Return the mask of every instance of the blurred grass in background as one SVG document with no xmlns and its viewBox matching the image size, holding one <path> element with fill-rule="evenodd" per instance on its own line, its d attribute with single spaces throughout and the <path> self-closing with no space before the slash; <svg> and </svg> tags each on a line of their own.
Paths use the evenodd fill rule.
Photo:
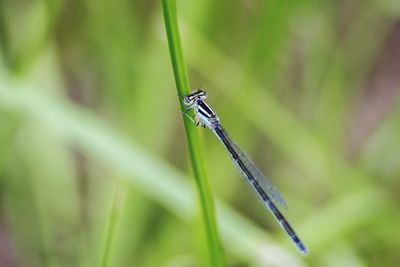
<svg viewBox="0 0 400 267">
<path fill-rule="evenodd" d="M 290 212 L 285 213 L 310 250 L 309 257 L 300 257 L 272 217 L 256 199 L 237 174 L 223 148 L 208 130 L 198 129 L 204 137 L 206 165 L 212 190 L 219 200 L 218 218 L 229 266 L 396 266 L 400 259 L 400 197 L 400 133 L 400 4 L 396 1 L 308 1 L 284 2 L 275 0 L 209 1 L 177 1 L 184 51 L 193 88 L 207 88 L 210 104 L 215 108 L 231 135 L 273 181 L 288 201 Z M 165 35 L 159 1 L 101 1 L 87 0 L 9 1 L 1 0 L 0 5 L 0 256 L 0 266 L 205 266 L 204 254 L 198 246 L 201 237 L 196 201 Z"/>
</svg>

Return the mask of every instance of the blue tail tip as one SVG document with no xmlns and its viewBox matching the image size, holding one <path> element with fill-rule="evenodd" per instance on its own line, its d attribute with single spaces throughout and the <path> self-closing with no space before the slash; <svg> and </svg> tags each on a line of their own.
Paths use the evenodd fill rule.
<svg viewBox="0 0 400 267">
<path fill-rule="evenodd" d="M 308 250 L 303 243 L 301 243 L 301 242 L 297 244 L 297 247 L 300 253 L 305 256 L 308 254 Z"/>
</svg>

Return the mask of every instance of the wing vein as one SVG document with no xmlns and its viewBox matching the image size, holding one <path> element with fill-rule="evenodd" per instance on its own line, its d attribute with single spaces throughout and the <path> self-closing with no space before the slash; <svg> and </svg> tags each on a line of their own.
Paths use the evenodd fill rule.
<svg viewBox="0 0 400 267">
<path fill-rule="evenodd" d="M 241 175 L 251 186 L 259 196 L 261 198 L 260 194 L 253 183 L 254 180 L 262 190 L 277 204 L 286 209 L 287 209 L 287 203 L 269 179 L 262 174 L 262 173 L 250 159 L 233 141 L 222 127 L 220 125 L 214 129 L 214 132 L 218 138 L 223 144 L 229 152 L 231 158 L 235 166 L 238 170 Z"/>
</svg>

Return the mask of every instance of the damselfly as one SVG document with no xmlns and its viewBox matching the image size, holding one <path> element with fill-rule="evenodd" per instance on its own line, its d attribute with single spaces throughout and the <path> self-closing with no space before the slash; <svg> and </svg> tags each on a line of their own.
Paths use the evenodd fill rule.
<svg viewBox="0 0 400 267">
<path fill-rule="evenodd" d="M 233 163 L 239 172 L 262 201 L 272 213 L 276 219 L 294 243 L 300 252 L 304 255 L 308 253 L 307 249 L 288 222 L 276 206 L 275 203 L 285 208 L 287 207 L 285 200 L 273 185 L 261 172 L 247 156 L 233 141 L 229 136 L 224 128 L 221 126 L 219 118 L 209 105 L 204 102 L 204 100 L 207 96 L 206 92 L 201 89 L 190 94 L 183 98 L 184 105 L 189 109 L 194 109 L 196 116 L 195 124 L 211 129 L 227 150 L 231 158 Z"/>
</svg>

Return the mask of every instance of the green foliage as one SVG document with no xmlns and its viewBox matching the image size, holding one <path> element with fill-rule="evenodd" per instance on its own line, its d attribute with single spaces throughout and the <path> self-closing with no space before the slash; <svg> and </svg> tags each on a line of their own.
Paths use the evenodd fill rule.
<svg viewBox="0 0 400 267">
<path fill-rule="evenodd" d="M 398 48 L 400 5 L 395 1 L 297 1 L 292 3 L 275 0 L 261 1 L 178 1 L 179 24 L 183 47 L 179 48 L 175 16 L 169 1 L 151 1 L 97 1 L 93 0 L 57 1 L 0 1 L 0 189 L 1 266 L 204 266 L 208 257 L 198 252 L 205 236 L 214 241 L 208 247 L 211 253 L 218 253 L 211 194 L 216 196 L 216 219 L 228 266 L 396 266 L 400 260 L 399 205 L 398 201 L 400 162 L 398 155 L 400 111 L 399 107 Z M 301 257 L 274 220 L 241 180 L 223 148 L 207 129 L 198 129 L 183 115 L 184 128 L 175 86 L 181 95 L 201 85 L 210 93 L 208 101 L 217 111 L 225 128 L 277 186 L 289 204 L 288 218 L 310 250 L 308 257 Z M 209 217 L 208 235 L 196 222 L 198 214 L 203 220 Z M 194 181 L 190 176 L 188 149 L 194 163 Z M 163 10 L 171 37 L 168 45 L 163 20 Z M 205 180 L 205 168 L 209 177 L 210 191 Z M 183 49 L 188 70 L 183 64 Z M 168 51 L 172 51 L 173 69 Z M 197 208 L 197 194 L 202 204 Z"/>
<path fill-rule="evenodd" d="M 163 7 L 164 19 L 171 59 L 175 77 L 175 81 L 183 119 L 190 152 L 191 160 L 196 181 L 199 198 L 202 211 L 201 215 L 203 219 L 209 254 L 209 263 L 211 267 L 225 266 L 223 255 L 216 224 L 214 216 L 214 206 L 204 167 L 202 152 L 199 142 L 199 136 L 194 128 L 191 120 L 186 115 L 186 109 L 182 101 L 182 97 L 189 94 L 190 85 L 188 80 L 186 67 L 180 42 L 180 37 L 177 18 L 176 5 L 175 0 L 162 0 Z"/>
</svg>

